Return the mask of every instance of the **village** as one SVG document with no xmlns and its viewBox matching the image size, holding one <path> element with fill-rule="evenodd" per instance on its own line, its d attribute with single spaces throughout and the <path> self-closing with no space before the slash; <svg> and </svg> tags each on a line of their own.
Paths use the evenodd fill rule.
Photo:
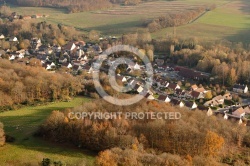
<svg viewBox="0 0 250 166">
<path fill-rule="evenodd" d="M 129 58 L 136 63 L 125 65 L 116 76 L 116 79 L 123 83 L 123 85 L 129 85 L 133 90 L 133 91 L 142 95 L 149 100 L 156 100 L 160 102 L 170 103 L 171 105 L 192 110 L 198 109 L 200 110 L 207 111 L 207 116 L 216 115 L 220 115 L 225 119 L 230 119 L 236 121 L 240 124 L 250 124 L 250 123 L 245 123 L 250 116 L 250 104 L 248 99 L 242 100 L 239 95 L 249 94 L 247 85 L 236 84 L 230 89 L 225 89 L 221 90 L 217 93 L 212 93 L 210 90 L 216 87 L 203 87 L 200 83 L 209 81 L 212 77 L 208 74 L 184 67 L 176 66 L 172 64 L 166 65 L 164 59 L 155 59 L 152 63 L 154 70 L 153 81 L 152 88 L 148 89 L 144 87 L 146 71 L 145 65 L 137 63 L 136 57 L 130 55 Z M 80 74 L 83 72 L 90 74 L 93 72 L 97 72 L 93 66 L 99 55 L 103 52 L 101 46 L 96 43 L 86 43 L 83 41 L 69 41 L 65 46 L 55 45 L 51 46 L 42 44 L 41 39 L 37 38 L 32 38 L 30 41 L 30 48 L 26 50 L 25 49 L 14 51 L 8 50 L 0 50 L 0 57 L 20 64 L 29 65 L 34 65 L 33 60 L 49 72 L 53 73 L 59 70 L 75 75 Z M 100 70 L 107 73 L 109 66 L 114 62 L 118 55 L 111 55 L 105 62 Z M 7 40 L 14 45 L 18 43 L 18 39 L 14 36 L 7 38 L 2 34 L 0 36 L 0 40 Z M 220 89 L 219 84 L 218 87 Z"/>
</svg>

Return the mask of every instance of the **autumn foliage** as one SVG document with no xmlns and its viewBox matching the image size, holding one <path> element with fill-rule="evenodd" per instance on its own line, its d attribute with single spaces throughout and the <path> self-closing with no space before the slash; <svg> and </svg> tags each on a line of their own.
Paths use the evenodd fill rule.
<svg viewBox="0 0 250 166">
<path fill-rule="evenodd" d="M 114 106 L 102 100 L 95 100 L 94 102 L 88 103 L 76 108 L 63 111 L 65 112 L 54 111 L 44 124 L 41 127 L 38 133 L 42 137 L 56 142 L 71 143 L 79 147 L 95 151 L 100 152 L 96 162 L 99 165 L 124 165 L 125 163 L 129 165 L 144 165 L 147 163 L 160 165 L 169 164 L 179 165 L 204 162 L 209 162 L 203 157 L 212 158 L 211 162 L 217 162 L 218 156 L 230 155 L 232 147 L 237 147 L 240 140 L 239 135 L 244 136 L 246 132 L 244 127 L 234 123 L 222 119 L 215 116 L 207 117 L 205 112 L 199 110 L 192 111 L 171 106 L 167 104 L 147 101 L 142 101 L 134 105 L 125 107 Z M 79 120 L 76 119 L 66 118 L 71 111 L 78 112 L 127 112 L 132 110 L 138 112 L 180 112 L 183 116 L 178 120 L 160 120 L 148 119 L 134 120 L 122 118 L 120 119 L 105 120 L 101 119 L 92 120 L 88 118 Z"/>
<path fill-rule="evenodd" d="M 14 108 L 13 106 L 21 104 L 31 104 L 35 102 L 40 102 L 60 100 L 67 100 L 71 97 L 77 94 L 81 89 L 81 85 L 76 78 L 68 74 L 51 73 L 47 72 L 44 68 L 37 66 L 32 66 L 15 63 L 11 63 L 10 61 L 6 60 L 1 60 L 0 63 L 0 106 L 1 110 Z"/>
</svg>

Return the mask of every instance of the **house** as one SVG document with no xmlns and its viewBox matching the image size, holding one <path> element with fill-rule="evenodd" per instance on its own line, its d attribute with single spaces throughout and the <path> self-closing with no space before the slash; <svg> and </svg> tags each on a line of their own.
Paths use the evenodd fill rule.
<svg viewBox="0 0 250 166">
<path fill-rule="evenodd" d="M 140 65 L 137 64 L 139 63 L 136 63 L 133 68 L 135 70 L 140 70 L 141 69 Z"/>
<path fill-rule="evenodd" d="M 190 94 L 193 99 L 199 99 L 204 98 L 204 96 L 202 92 L 192 91 L 191 94 Z"/>
<path fill-rule="evenodd" d="M 70 69 L 73 67 L 71 63 L 64 63 L 61 65 L 67 68 Z"/>
<path fill-rule="evenodd" d="M 244 111 L 246 115 L 249 115 L 250 113 L 250 106 L 246 106 L 245 108 L 244 106 Z"/>
<path fill-rule="evenodd" d="M 181 100 L 177 99 L 171 99 L 170 103 L 174 106 L 180 106 L 178 107 L 183 108 L 185 105 Z"/>
<path fill-rule="evenodd" d="M 88 73 L 92 73 L 93 71 L 93 70 L 92 66 L 90 66 L 86 64 L 86 65 L 83 66 L 82 69 L 83 70 L 87 72 Z"/>
<path fill-rule="evenodd" d="M 208 92 L 202 87 L 200 88 L 198 88 L 194 90 L 194 91 L 205 94 L 206 93 Z"/>
<path fill-rule="evenodd" d="M 143 87 L 138 84 L 137 84 L 134 86 L 134 90 L 138 92 L 139 93 L 140 93 L 144 90 Z"/>
<path fill-rule="evenodd" d="M 118 75 L 117 74 L 116 79 L 124 83 L 125 82 L 127 82 L 127 80 L 125 76 Z"/>
<path fill-rule="evenodd" d="M 15 12 L 14 11 L 11 15 L 12 18 L 14 19 L 18 19 L 19 17 L 17 13 Z"/>
<path fill-rule="evenodd" d="M 155 78 L 153 81 L 154 85 L 155 84 L 160 88 L 166 88 L 169 84 L 167 81 L 161 78 Z"/>
<path fill-rule="evenodd" d="M 229 120 L 235 122 L 236 122 L 240 125 L 243 123 L 242 118 L 243 117 L 240 117 L 232 115 L 227 115 L 227 120 Z"/>
<path fill-rule="evenodd" d="M 10 61 L 15 60 L 16 56 L 12 54 L 9 58 Z"/>
<path fill-rule="evenodd" d="M 143 96 L 149 100 L 154 100 L 155 99 L 153 95 L 149 93 L 145 93 L 147 94 Z"/>
<path fill-rule="evenodd" d="M 207 111 L 207 116 L 212 116 L 213 114 L 213 110 L 209 107 Z"/>
<path fill-rule="evenodd" d="M 169 83 L 167 87 L 168 88 L 175 91 L 176 89 L 180 89 L 180 86 L 177 84 Z"/>
<path fill-rule="evenodd" d="M 5 36 L 2 34 L 0 34 L 0 40 L 5 39 Z"/>
<path fill-rule="evenodd" d="M 221 95 L 214 97 L 215 98 L 211 99 L 215 101 L 219 104 L 217 105 L 224 104 L 224 97 Z"/>
<path fill-rule="evenodd" d="M 73 71 L 77 72 L 83 69 L 80 65 L 73 65 L 72 70 L 73 68 Z"/>
<path fill-rule="evenodd" d="M 239 93 L 247 93 L 248 92 L 248 88 L 247 85 L 243 85 L 237 84 L 233 86 L 233 91 Z"/>
<path fill-rule="evenodd" d="M 17 37 L 14 36 L 9 38 L 9 42 L 18 42 L 18 41 Z"/>
<path fill-rule="evenodd" d="M 62 56 L 64 57 L 59 58 L 59 63 L 66 63 L 68 61 L 66 56 Z"/>
<path fill-rule="evenodd" d="M 232 96 L 231 93 L 225 93 L 223 96 L 224 99 L 227 100 L 232 100 Z"/>
<path fill-rule="evenodd" d="M 194 90 L 198 89 L 198 86 L 195 84 L 191 86 L 190 89 L 192 91 L 196 91 Z"/>
<path fill-rule="evenodd" d="M 55 52 L 61 52 L 61 46 L 57 45 L 53 45 L 55 46 L 52 46 L 52 50 Z"/>
<path fill-rule="evenodd" d="M 243 108 L 241 107 L 239 108 L 233 112 L 232 111 L 232 115 L 236 116 L 237 117 L 244 117 L 245 116 L 245 112 Z"/>
<path fill-rule="evenodd" d="M 160 95 L 158 98 L 158 100 L 164 102 L 168 103 L 172 100 L 166 95 Z"/>
<path fill-rule="evenodd" d="M 184 103 L 186 107 L 187 107 L 192 110 L 197 108 L 199 106 L 194 102 L 185 101 Z"/>
<path fill-rule="evenodd" d="M 77 50 L 77 47 L 74 42 L 70 42 L 68 43 L 64 46 L 64 50 L 69 53 L 70 53 Z"/>
<path fill-rule="evenodd" d="M 57 67 L 56 66 L 54 62 L 53 62 L 49 65 L 53 68 Z"/>
<path fill-rule="evenodd" d="M 77 56 L 80 57 L 83 55 L 84 55 L 84 51 L 81 49 L 77 49 Z M 86 58 L 86 60 L 87 60 L 87 59 Z"/>
<path fill-rule="evenodd" d="M 213 99 L 208 101 L 205 103 L 204 102 L 204 106 L 208 107 L 211 106 L 217 106 L 223 104 L 224 104 L 224 97 L 221 95 L 214 97 Z"/>
</svg>

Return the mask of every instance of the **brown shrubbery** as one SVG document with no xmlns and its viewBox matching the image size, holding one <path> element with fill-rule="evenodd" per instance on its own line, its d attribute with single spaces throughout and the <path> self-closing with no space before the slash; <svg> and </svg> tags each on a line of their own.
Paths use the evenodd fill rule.
<svg viewBox="0 0 250 166">
<path fill-rule="evenodd" d="M 129 165 L 136 165 L 135 162 L 144 165 L 147 163 L 161 165 L 174 163 L 177 165 L 182 165 L 186 163 L 204 163 L 202 159 L 209 157 L 214 159 L 209 162 L 213 163 L 236 152 L 237 147 L 241 145 L 244 136 L 246 132 L 244 127 L 232 122 L 224 120 L 215 116 L 207 117 L 205 113 L 201 111 L 191 111 L 174 107 L 164 103 L 142 101 L 132 106 L 124 107 L 116 107 L 101 100 L 96 100 L 95 102 L 87 103 L 80 107 L 63 112 L 55 111 L 41 127 L 39 131 L 40 135 L 47 139 L 58 142 L 66 142 L 75 144 L 76 146 L 99 152 L 104 150 L 108 151 L 101 152 L 97 160 L 97 165 L 113 165 L 129 163 Z M 161 112 L 165 111 L 172 112 L 179 111 L 182 115 L 181 120 L 155 120 L 151 119 L 135 120 L 120 118 L 122 119 L 104 120 L 92 120 L 88 119 L 80 120 L 68 118 L 68 113 L 72 111 L 77 112 L 94 112 L 98 111 L 103 112 L 127 112 L 132 110 L 138 112 Z"/>
</svg>

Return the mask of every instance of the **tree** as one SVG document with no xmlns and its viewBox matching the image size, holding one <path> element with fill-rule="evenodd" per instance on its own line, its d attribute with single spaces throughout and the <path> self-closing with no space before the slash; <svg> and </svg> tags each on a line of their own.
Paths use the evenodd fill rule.
<svg viewBox="0 0 250 166">
<path fill-rule="evenodd" d="M 117 162 L 115 161 L 117 157 L 115 154 L 114 156 L 110 150 L 105 150 L 107 151 L 100 152 L 96 160 L 96 165 L 99 166 L 117 166 Z"/>
<path fill-rule="evenodd" d="M 5 143 L 5 135 L 3 127 L 4 129 L 4 127 L 2 123 L 0 121 L 0 146 L 3 146 Z"/>
<path fill-rule="evenodd" d="M 217 134 L 211 131 L 208 131 L 205 138 L 204 149 L 204 154 L 210 156 L 215 156 L 219 151 L 222 147 L 224 143 L 224 141 L 223 137 L 218 136 Z"/>
<path fill-rule="evenodd" d="M 205 99 L 209 100 L 210 99 L 213 97 L 212 93 L 213 92 L 209 91 L 205 94 Z"/>
<path fill-rule="evenodd" d="M 93 30 L 92 29 L 89 33 L 89 39 L 92 41 L 97 41 L 99 38 L 99 33 L 97 31 Z"/>
<path fill-rule="evenodd" d="M 232 86 L 236 83 L 237 79 L 236 71 L 233 67 L 229 72 L 228 79 L 227 83 L 231 86 Z"/>
</svg>

